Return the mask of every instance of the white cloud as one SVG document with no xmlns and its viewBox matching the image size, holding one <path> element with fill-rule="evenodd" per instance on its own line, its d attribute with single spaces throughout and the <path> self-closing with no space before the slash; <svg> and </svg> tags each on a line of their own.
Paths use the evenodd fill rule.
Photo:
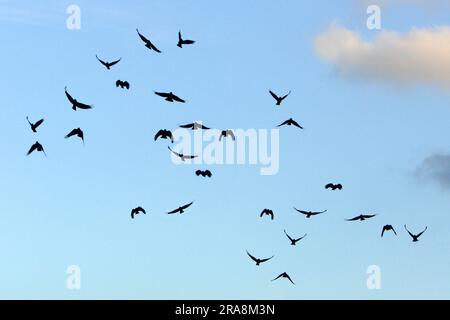
<svg viewBox="0 0 450 320">
<path fill-rule="evenodd" d="M 423 160 L 423 161 L 417 169 L 416 174 L 419 179 L 427 180 L 432 181 L 438 183 L 442 187 L 446 189 L 450 189 L 450 154 L 434 154 Z"/>
</svg>

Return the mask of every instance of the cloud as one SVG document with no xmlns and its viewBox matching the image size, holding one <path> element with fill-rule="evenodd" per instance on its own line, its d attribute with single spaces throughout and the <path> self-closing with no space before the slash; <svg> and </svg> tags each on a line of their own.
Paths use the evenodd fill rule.
<svg viewBox="0 0 450 320">
<path fill-rule="evenodd" d="M 340 26 L 333 25 L 315 38 L 315 50 L 321 58 L 331 63 L 339 75 L 346 77 L 379 82 L 387 82 L 400 85 L 418 85 L 423 84 L 441 87 L 450 92 L 450 27 L 445 26 L 425 29 L 415 28 L 404 34 L 388 31 L 380 31 L 372 41 L 365 41 L 355 32 Z"/>
<path fill-rule="evenodd" d="M 450 154 L 435 154 L 426 158 L 419 166 L 416 171 L 416 175 L 419 179 L 427 181 L 431 181 L 437 183 L 445 189 L 450 189 Z"/>
</svg>

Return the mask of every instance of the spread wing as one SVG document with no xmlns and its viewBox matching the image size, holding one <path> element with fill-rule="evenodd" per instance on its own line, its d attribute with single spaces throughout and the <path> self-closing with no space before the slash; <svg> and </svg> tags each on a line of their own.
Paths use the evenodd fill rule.
<svg viewBox="0 0 450 320">
<path fill-rule="evenodd" d="M 295 284 L 292 280 L 288 274 L 285 275 L 285 276 L 291 283 L 295 285 Z"/>
<path fill-rule="evenodd" d="M 282 277 L 284 275 L 282 274 L 281 274 L 272 280 L 270 281 L 274 281 Z"/>
<path fill-rule="evenodd" d="M 268 261 L 274 257 L 273 255 L 272 257 L 264 259 L 260 259 L 261 264 L 262 263 Z"/>
<path fill-rule="evenodd" d="M 427 230 L 427 226 L 423 231 L 418 234 L 417 237 L 419 237 Z"/>
<path fill-rule="evenodd" d="M 258 262 L 258 259 L 253 256 L 247 251 L 246 251 L 248 255 L 253 261 Z"/>
<path fill-rule="evenodd" d="M 164 98 L 168 98 L 170 95 L 167 93 L 161 92 L 157 92 L 155 91 L 154 93 L 159 96 L 163 97 Z"/>
<path fill-rule="evenodd" d="M 326 185 L 325 188 L 326 189 L 332 188 L 335 186 L 331 183 L 330 183 Z"/>
<path fill-rule="evenodd" d="M 382 230 L 381 237 L 383 237 L 384 233 L 387 229 L 387 228 L 385 225 Z"/>
<path fill-rule="evenodd" d="M 325 211 L 315 212 L 313 212 L 313 215 L 316 215 L 321 214 L 327 212 L 327 210 L 323 210 Z"/>
<path fill-rule="evenodd" d="M 376 216 L 376 214 L 372 215 L 363 215 L 363 218 L 367 219 L 372 218 Z"/>
<path fill-rule="evenodd" d="M 306 233 L 305 235 L 297 239 L 295 239 L 296 242 L 300 241 L 306 237 L 307 235 Z"/>
<path fill-rule="evenodd" d="M 202 171 L 200 170 L 198 170 L 194 173 L 198 176 L 202 175 Z"/>
<path fill-rule="evenodd" d="M 118 87 L 122 85 L 122 81 L 121 80 L 117 80 L 116 83 L 116 87 Z"/>
<path fill-rule="evenodd" d="M 190 203 L 185 205 L 181 207 L 181 209 L 185 209 L 189 207 L 194 203 L 192 202 Z"/>
<path fill-rule="evenodd" d="M 108 64 L 104 61 L 102 60 L 96 55 L 97 60 L 103 65 L 106 67 L 108 67 Z"/>
<path fill-rule="evenodd" d="M 302 129 L 304 128 L 295 121 L 296 120 L 291 120 L 292 125 L 293 125 L 301 129 Z"/>
<path fill-rule="evenodd" d="M 199 127 L 204 130 L 209 130 L 210 128 L 205 126 L 201 124 L 200 123 Z"/>
<path fill-rule="evenodd" d="M 181 31 L 179 31 L 178 34 L 178 38 L 179 42 L 182 42 L 183 40 L 181 35 Z"/>
<path fill-rule="evenodd" d="M 342 184 L 339 184 L 335 186 L 337 189 L 342 190 L 343 187 Z"/>
<path fill-rule="evenodd" d="M 74 129 L 68 133 L 65 137 L 66 139 L 71 137 L 77 134 L 79 132 L 75 129 Z"/>
<path fill-rule="evenodd" d="M 235 140 L 236 139 L 234 134 L 232 130 L 227 130 L 226 133 L 226 135 L 228 135 L 233 139 L 231 140 Z"/>
<path fill-rule="evenodd" d="M 194 40 L 183 40 L 183 42 L 182 40 L 183 44 L 189 44 L 187 45 L 192 44 L 196 43 L 195 42 Z"/>
<path fill-rule="evenodd" d="M 149 41 L 148 42 L 149 46 L 150 44 L 151 49 L 152 49 L 157 52 L 160 53 L 161 53 L 161 51 Z"/>
<path fill-rule="evenodd" d="M 193 122 L 192 124 L 181 125 L 178 127 L 189 129 L 189 128 L 193 128 L 194 126 Z"/>
<path fill-rule="evenodd" d="M 285 121 L 276 127 L 280 127 L 289 123 L 289 120 L 287 120 Z"/>
<path fill-rule="evenodd" d="M 285 95 L 280 99 L 283 100 L 290 95 L 291 91 L 289 91 L 289 93 Z"/>
<path fill-rule="evenodd" d="M 84 109 L 92 109 L 93 107 L 92 105 L 88 105 L 83 103 L 77 103 L 76 106 L 77 108 Z"/>
<path fill-rule="evenodd" d="M 168 214 L 174 214 L 180 211 L 180 209 L 178 208 L 169 212 L 166 213 Z"/>
<path fill-rule="evenodd" d="M 66 86 L 65 88 L 65 92 L 66 96 L 71 103 L 73 104 L 75 103 L 75 99 L 68 93 L 67 88 Z"/>
<path fill-rule="evenodd" d="M 212 175 L 212 174 L 210 170 L 206 170 L 205 172 L 206 176 L 211 177 Z"/>
<path fill-rule="evenodd" d="M 35 128 L 39 127 L 44 121 L 44 119 L 41 119 L 34 124 Z"/>
<path fill-rule="evenodd" d="M 161 137 L 165 135 L 165 130 L 161 130 L 163 129 L 159 130 L 156 134 L 154 138 L 154 142 L 155 141 L 160 137 Z"/>
<path fill-rule="evenodd" d="M 139 207 L 136 208 L 138 212 L 140 211 L 141 212 L 145 214 L 146 214 L 146 213 L 145 209 L 139 206 Z"/>
<path fill-rule="evenodd" d="M 147 45 L 150 41 L 139 32 L 137 28 L 136 30 L 137 32 L 142 41 L 146 43 Z"/>
<path fill-rule="evenodd" d="M 414 238 L 414 236 L 407 228 L 405 224 L 404 227 L 405 229 L 411 237 Z"/>
<path fill-rule="evenodd" d="M 184 100 L 173 94 L 172 95 L 172 99 L 178 102 L 185 103 L 185 100 Z"/>
<path fill-rule="evenodd" d="M 284 232 L 286 236 L 287 236 L 290 241 L 294 241 L 294 239 L 289 236 L 286 231 L 285 229 Z"/>
<path fill-rule="evenodd" d="M 297 212 L 307 215 L 305 214 L 309 214 L 310 213 L 302 210 L 296 209 L 294 206 L 294 208 Z"/>
<path fill-rule="evenodd" d="M 112 66 L 116 64 L 121 61 L 121 58 L 117 60 L 109 63 L 109 66 Z"/>
<path fill-rule="evenodd" d="M 360 219 L 360 216 L 359 216 L 349 219 L 345 219 L 348 221 L 356 221 Z"/>
<path fill-rule="evenodd" d="M 182 155 L 174 151 L 168 146 L 168 149 L 173 153 L 179 157 L 183 156 Z"/>
<path fill-rule="evenodd" d="M 29 155 L 36 150 L 38 146 L 37 144 L 33 144 L 27 153 L 27 155 Z"/>
<path fill-rule="evenodd" d="M 278 101 L 279 99 L 279 97 L 274 93 L 270 90 L 269 91 L 269 92 L 274 99 Z"/>
</svg>

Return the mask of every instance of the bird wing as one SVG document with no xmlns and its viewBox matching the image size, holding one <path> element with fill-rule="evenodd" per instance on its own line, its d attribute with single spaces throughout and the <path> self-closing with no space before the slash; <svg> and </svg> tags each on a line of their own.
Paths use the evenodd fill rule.
<svg viewBox="0 0 450 320">
<path fill-rule="evenodd" d="M 285 121 L 276 127 L 280 127 L 289 123 L 289 120 L 287 120 Z"/>
<path fill-rule="evenodd" d="M 81 109 L 92 109 L 93 107 L 93 106 L 82 103 L 77 103 L 76 106 L 77 107 Z"/>
<path fill-rule="evenodd" d="M 172 95 L 172 99 L 178 102 L 185 103 L 185 100 L 184 100 L 173 94 Z"/>
<path fill-rule="evenodd" d="M 298 209 L 294 207 L 295 210 L 300 213 L 304 214 L 308 214 L 308 212 L 301 210 Z"/>
<path fill-rule="evenodd" d="M 395 235 L 397 235 L 396 231 L 392 226 L 392 231 L 393 231 Z"/>
<path fill-rule="evenodd" d="M 414 238 L 414 236 L 407 228 L 405 224 L 404 226 L 405 230 L 407 231 L 412 238 Z"/>
<path fill-rule="evenodd" d="M 185 209 L 189 207 L 194 203 L 192 202 L 190 203 L 185 205 L 181 207 L 181 209 Z"/>
<path fill-rule="evenodd" d="M 178 212 L 181 210 L 178 208 L 169 212 L 166 213 L 168 214 L 173 214 Z"/>
<path fill-rule="evenodd" d="M 272 280 L 270 281 L 274 281 L 282 277 L 284 275 L 282 274 L 281 274 Z"/>
<path fill-rule="evenodd" d="M 232 140 L 235 140 L 236 139 L 234 134 L 232 130 L 227 130 L 226 132 L 226 136 L 227 135 L 231 136 Z"/>
<path fill-rule="evenodd" d="M 102 60 L 96 55 L 97 60 L 103 65 L 106 67 L 109 65 L 104 61 Z"/>
<path fill-rule="evenodd" d="M 179 42 L 182 42 L 183 40 L 181 34 L 181 30 L 180 32 L 179 30 L 178 35 Z"/>
<path fill-rule="evenodd" d="M 138 207 L 137 208 L 138 213 L 140 211 L 144 213 L 145 215 L 146 213 L 145 209 L 140 206 Z"/>
<path fill-rule="evenodd" d="M 75 129 L 74 129 L 68 133 L 65 137 L 66 139 L 71 137 L 77 134 L 77 130 Z"/>
<path fill-rule="evenodd" d="M 258 259 L 253 256 L 247 251 L 246 251 L 248 255 L 253 261 L 258 262 Z"/>
<path fill-rule="evenodd" d="M 160 129 L 162 130 L 159 130 L 156 134 L 154 138 L 154 141 L 156 141 L 159 137 L 163 136 L 164 132 L 164 130 Z"/>
<path fill-rule="evenodd" d="M 283 100 L 290 95 L 291 91 L 289 91 L 289 93 L 285 95 L 281 98 Z"/>
<path fill-rule="evenodd" d="M 356 221 L 360 219 L 360 217 L 358 216 L 350 219 L 345 219 L 348 221 Z"/>
<path fill-rule="evenodd" d="M 181 125 L 178 127 L 189 129 L 189 128 L 193 128 L 194 124 L 193 123 L 191 124 Z"/>
<path fill-rule="evenodd" d="M 198 176 L 200 176 L 202 173 L 202 171 L 200 170 L 198 170 L 194 173 Z"/>
<path fill-rule="evenodd" d="M 65 86 L 65 92 L 66 96 L 71 103 L 74 104 L 75 102 L 75 101 L 71 95 L 67 92 L 67 88 Z"/>
<path fill-rule="evenodd" d="M 382 230 L 381 237 L 383 237 L 384 233 L 387 229 L 387 228 L 385 225 Z"/>
<path fill-rule="evenodd" d="M 35 123 L 34 126 L 36 128 L 40 126 L 44 121 L 44 119 L 41 119 Z"/>
<path fill-rule="evenodd" d="M 325 188 L 326 189 L 332 188 L 335 186 L 331 183 L 330 183 L 326 185 Z"/>
<path fill-rule="evenodd" d="M 183 42 L 182 40 L 183 44 L 189 44 L 187 45 L 192 44 L 196 43 L 195 42 L 194 40 L 183 40 Z"/>
<path fill-rule="evenodd" d="M 313 215 L 321 214 L 327 212 L 327 210 L 323 210 L 325 211 L 317 212 L 313 212 Z"/>
<path fill-rule="evenodd" d="M 206 170 L 205 173 L 208 177 L 211 177 L 212 176 L 212 172 L 210 170 Z"/>
<path fill-rule="evenodd" d="M 183 156 L 182 155 L 174 151 L 168 146 L 168 149 L 173 153 L 179 157 Z"/>
<path fill-rule="evenodd" d="M 183 157 L 186 159 L 193 159 L 199 157 L 196 155 L 188 155 Z"/>
<path fill-rule="evenodd" d="M 264 259 L 260 259 L 261 264 L 262 263 L 268 261 L 274 257 L 273 255 L 272 257 Z"/>
<path fill-rule="evenodd" d="M 170 96 L 168 93 L 161 92 L 157 92 L 155 91 L 154 93 L 159 96 L 166 98 Z"/>
<path fill-rule="evenodd" d="M 137 28 L 136 30 L 137 32 L 142 41 L 146 43 L 146 44 L 150 42 L 150 41 L 139 32 Z"/>
<path fill-rule="evenodd" d="M 205 126 L 201 124 L 200 123 L 200 128 L 204 130 L 209 130 L 210 128 Z"/>
<path fill-rule="evenodd" d="M 295 284 L 292 280 L 288 274 L 285 275 L 288 280 L 293 284 L 295 285 Z"/>
<path fill-rule="evenodd" d="M 427 226 L 423 231 L 418 234 L 417 237 L 419 237 L 427 230 Z"/>
<path fill-rule="evenodd" d="M 154 45 L 149 40 L 148 43 L 153 50 L 159 53 L 161 53 L 161 51 Z"/>
<path fill-rule="evenodd" d="M 286 231 L 285 229 L 284 232 L 286 236 L 287 236 L 290 241 L 294 241 L 294 239 L 289 236 Z"/>
<path fill-rule="evenodd" d="M 117 60 L 109 63 L 110 66 L 112 66 L 116 64 L 121 61 L 121 58 Z"/>
<path fill-rule="evenodd" d="M 116 87 L 117 87 L 121 86 L 122 82 L 121 80 L 117 80 L 116 83 Z"/>
<path fill-rule="evenodd" d="M 34 151 L 37 149 L 37 144 L 33 144 L 27 153 L 27 155 L 29 155 Z"/>
<path fill-rule="evenodd" d="M 337 189 L 342 190 L 343 187 L 342 184 L 338 184 L 336 187 Z"/>
<path fill-rule="evenodd" d="M 297 239 L 295 239 L 296 242 L 300 241 L 306 237 L 307 235 L 306 233 L 305 235 Z"/>
<path fill-rule="evenodd" d="M 126 81 L 125 80 L 124 85 L 128 90 L 130 87 L 130 85 L 128 81 Z"/>
<path fill-rule="evenodd" d="M 269 92 L 274 99 L 278 101 L 279 97 L 274 93 L 270 90 L 269 91 Z"/>
<path fill-rule="evenodd" d="M 367 219 L 372 218 L 376 216 L 376 214 L 372 215 L 363 215 L 363 218 Z"/>
<path fill-rule="evenodd" d="M 269 210 L 265 209 L 263 210 L 262 211 L 260 215 L 260 217 L 263 217 L 265 213 L 266 214 L 268 211 Z"/>
<path fill-rule="evenodd" d="M 301 129 L 303 129 L 303 127 L 302 126 L 298 124 L 299 123 L 294 120 L 292 120 L 291 123 L 295 126 Z"/>
</svg>

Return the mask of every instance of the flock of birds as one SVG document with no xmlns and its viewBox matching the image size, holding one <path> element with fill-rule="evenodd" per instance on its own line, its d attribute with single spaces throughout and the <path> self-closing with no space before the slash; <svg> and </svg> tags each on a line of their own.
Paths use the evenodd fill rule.
<svg viewBox="0 0 450 320">
<path fill-rule="evenodd" d="M 68 92 L 66 86 L 65 94 L 74 111 L 92 109 L 94 106 L 79 102 Z M 153 93 L 168 102 L 186 103 L 186 101 L 176 95 L 172 92 L 155 92 Z M 163 139 L 167 139 L 174 143 L 174 137 L 171 131 L 166 129 L 161 129 L 154 135 L 154 140 Z M 136 29 L 139 37 L 144 43 L 147 48 L 158 53 L 162 53 L 153 43 Z M 194 130 L 209 130 L 209 128 L 200 123 L 195 122 L 179 126 L 182 128 Z M 84 134 L 83 130 L 79 128 L 75 128 L 68 133 L 65 138 L 77 137 L 81 139 L 84 145 Z M 300 210 L 294 207 L 295 211 L 303 215 L 307 218 L 313 217 L 327 212 L 327 210 L 319 211 L 310 211 Z M 276 106 L 281 106 L 282 102 L 291 94 L 290 90 L 286 95 L 279 96 L 269 89 L 269 93 L 276 102 Z M 28 156 L 34 152 L 41 152 L 47 157 L 44 148 L 37 140 L 31 147 L 27 153 Z M 375 217 L 377 214 L 362 214 L 352 218 L 346 220 L 348 221 L 364 221 Z M 194 202 L 190 202 L 171 211 L 166 214 L 183 214 Z M 184 45 L 192 45 L 196 41 L 183 39 L 180 31 L 179 33 L 177 46 L 182 49 Z M 97 60 L 108 70 L 121 61 L 121 58 L 112 62 L 108 62 L 101 59 L 96 55 Z M 298 122 L 291 118 L 276 126 L 293 126 L 300 129 L 304 129 Z M 174 151 L 168 146 L 169 151 L 184 161 L 194 159 L 197 155 L 185 155 Z M 26 117 L 33 133 L 37 133 L 38 128 L 44 123 L 44 118 L 33 123 Z M 307 234 L 295 239 L 284 230 L 284 233 L 292 246 L 296 246 L 298 242 L 305 238 Z M 236 139 L 233 131 L 229 129 L 221 131 L 219 139 L 230 137 L 233 141 Z M 270 260 L 275 257 L 260 259 L 246 251 L 248 256 L 255 262 L 257 266 Z M 134 219 L 136 215 L 142 214 L 146 214 L 146 210 L 140 206 L 131 209 L 131 218 Z M 404 228 L 411 237 L 413 242 L 419 241 L 419 237 L 427 230 L 427 226 L 422 232 L 415 234 L 409 231 L 405 224 Z M 116 80 L 116 87 L 129 90 L 131 85 L 128 81 Z M 268 216 L 273 221 L 275 217 L 273 210 L 265 208 L 260 214 L 260 217 Z M 381 236 L 382 238 L 386 232 L 391 231 L 397 236 L 397 233 L 393 226 L 388 224 L 382 227 Z M 329 183 L 324 187 L 333 191 L 344 189 L 342 184 Z M 212 174 L 210 170 L 198 170 L 194 172 L 198 176 L 211 178 Z M 283 278 L 288 279 L 291 283 L 296 285 L 288 273 L 284 272 L 273 279 L 273 281 Z"/>
</svg>

